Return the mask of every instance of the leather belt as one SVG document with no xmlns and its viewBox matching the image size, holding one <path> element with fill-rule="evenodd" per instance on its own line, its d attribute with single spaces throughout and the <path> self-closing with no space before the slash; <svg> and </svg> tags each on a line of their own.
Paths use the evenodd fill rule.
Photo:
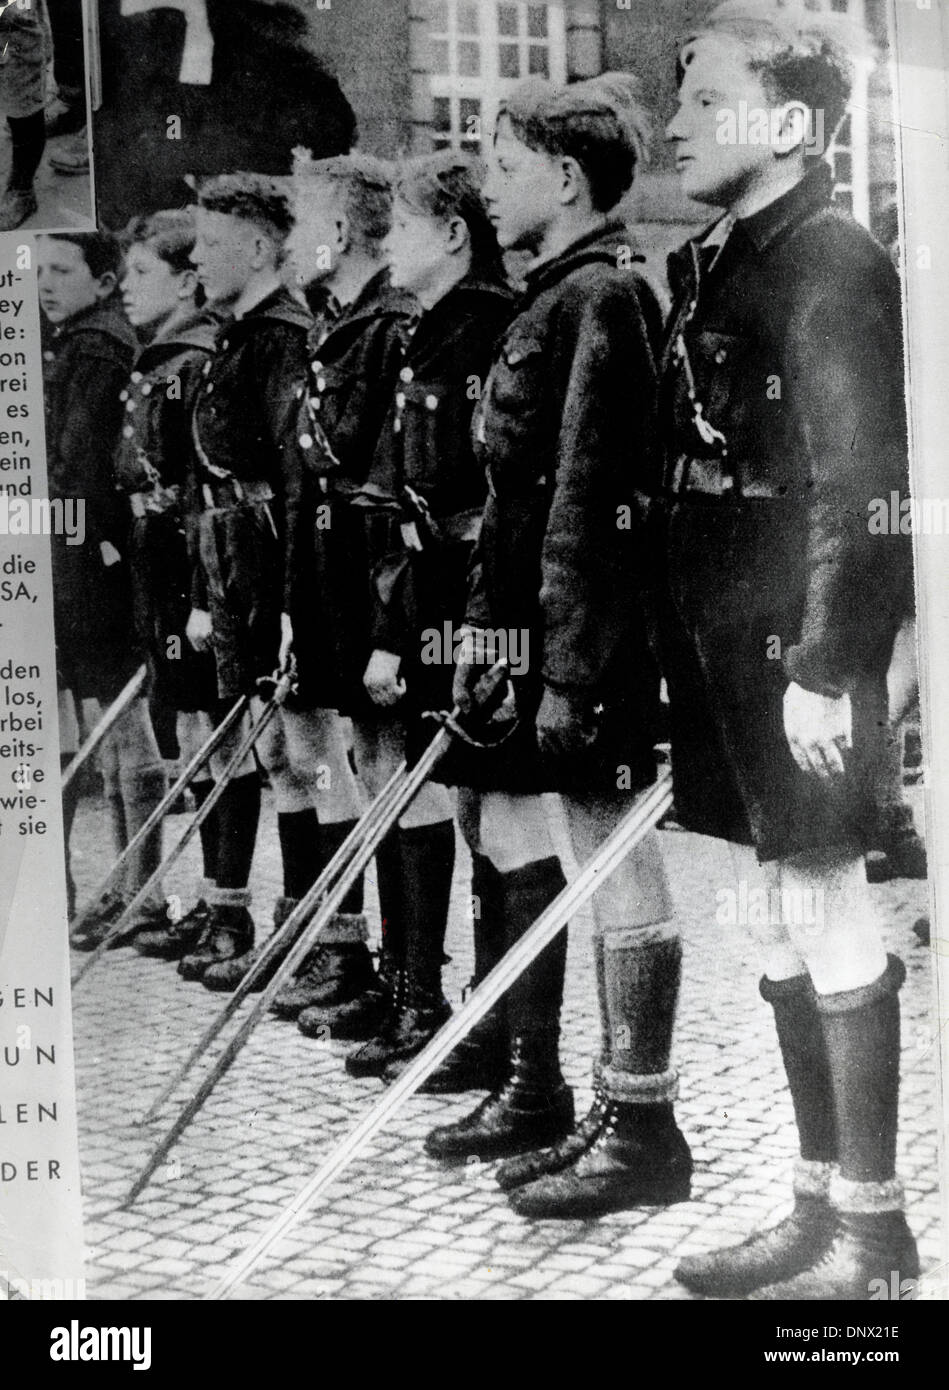
<svg viewBox="0 0 949 1390">
<path fill-rule="evenodd" d="M 266 503 L 273 500 L 274 495 L 270 484 L 264 481 L 254 480 L 246 481 L 232 477 L 209 479 L 203 482 L 201 490 L 206 510 L 222 510 L 247 505 Z"/>
<path fill-rule="evenodd" d="M 669 492 L 678 497 L 692 493 L 729 499 L 757 499 L 784 500 L 785 495 L 778 492 L 770 483 L 750 481 L 738 488 L 734 475 L 724 471 L 719 463 L 693 458 L 683 455 L 675 462 L 669 484 Z"/>
</svg>

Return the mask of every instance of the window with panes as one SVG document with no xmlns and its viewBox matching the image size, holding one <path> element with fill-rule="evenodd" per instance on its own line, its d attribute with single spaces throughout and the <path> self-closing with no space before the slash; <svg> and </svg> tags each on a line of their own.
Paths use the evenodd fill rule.
<svg viewBox="0 0 949 1390">
<path fill-rule="evenodd" d="M 428 66 L 433 104 L 433 131 L 435 148 L 456 147 L 479 153 L 485 140 L 491 137 L 499 106 L 505 94 L 531 75 L 561 82 L 566 79 L 566 45 L 563 3 L 541 4 L 523 0 L 430 0 L 428 28 Z"/>
</svg>

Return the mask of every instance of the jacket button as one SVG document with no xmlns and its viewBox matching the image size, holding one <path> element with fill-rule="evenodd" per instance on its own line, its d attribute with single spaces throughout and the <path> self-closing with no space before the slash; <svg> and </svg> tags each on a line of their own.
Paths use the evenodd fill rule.
<svg viewBox="0 0 949 1390">
<path fill-rule="evenodd" d="M 43 359 L 49 362 L 54 361 L 56 356 L 55 352 L 52 350 L 47 350 L 43 352 Z"/>
<path fill-rule="evenodd" d="M 123 428 L 123 437 L 131 439 L 134 435 L 134 427 L 130 424 L 126 424 Z"/>
<path fill-rule="evenodd" d="M 322 361 L 317 360 L 312 361 L 312 369 L 314 374 L 318 374 L 322 371 L 323 367 Z"/>
<path fill-rule="evenodd" d="M 314 410 L 319 410 L 321 407 L 321 399 L 318 395 L 310 398 L 310 408 Z"/>
<path fill-rule="evenodd" d="M 295 393 L 295 397 L 297 400 L 301 399 L 304 393 L 304 387 L 301 385 L 296 388 Z"/>
<path fill-rule="evenodd" d="M 229 340 L 226 338 L 221 341 L 220 347 L 222 351 L 227 351 L 229 348 Z"/>
<path fill-rule="evenodd" d="M 206 394 L 210 395 L 214 392 L 215 386 L 213 382 L 208 382 L 206 389 Z"/>
<path fill-rule="evenodd" d="M 428 410 L 433 411 L 437 409 L 439 403 L 438 398 L 434 395 L 428 395 L 425 400 L 425 404 Z"/>
<path fill-rule="evenodd" d="M 399 434 L 402 429 L 402 422 L 401 418 L 397 417 L 394 421 L 393 426 L 393 434 Z"/>
<path fill-rule="evenodd" d="M 404 409 L 406 402 L 406 395 L 402 392 L 397 392 L 395 398 L 395 402 L 398 409 L 400 410 Z"/>
<path fill-rule="evenodd" d="M 141 390 L 141 394 L 146 397 L 150 395 L 152 391 L 152 385 L 149 381 L 143 384 Z"/>
<path fill-rule="evenodd" d="M 326 381 L 324 377 L 319 377 L 317 381 L 317 388 L 320 392 L 324 392 L 326 389 Z"/>
<path fill-rule="evenodd" d="M 126 390 L 122 390 L 119 395 L 119 399 L 124 402 L 129 400 L 129 392 Z"/>
<path fill-rule="evenodd" d="M 136 406 L 135 402 L 130 399 L 126 399 L 126 403 L 125 407 L 128 412 L 132 412 L 135 410 Z"/>
<path fill-rule="evenodd" d="M 206 376 L 210 373 L 212 368 L 212 364 L 210 360 L 209 360 L 204 363 L 202 370 L 202 374 Z"/>
<path fill-rule="evenodd" d="M 724 363 L 727 357 L 727 350 L 724 348 L 719 348 L 716 352 L 714 358 L 715 362 L 720 365 L 720 364 Z"/>
<path fill-rule="evenodd" d="M 307 433 L 299 435 L 299 445 L 305 450 L 310 450 L 313 446 L 313 437 Z"/>
<path fill-rule="evenodd" d="M 404 367 L 400 373 L 400 378 L 404 383 L 409 384 L 414 380 L 414 371 L 409 367 Z"/>
<path fill-rule="evenodd" d="M 140 383 L 143 379 L 143 374 L 139 371 L 133 371 L 131 374 L 131 381 L 134 385 Z"/>
</svg>

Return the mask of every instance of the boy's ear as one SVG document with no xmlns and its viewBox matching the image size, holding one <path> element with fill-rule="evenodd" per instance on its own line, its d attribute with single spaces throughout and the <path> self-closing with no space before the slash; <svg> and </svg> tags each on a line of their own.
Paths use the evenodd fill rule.
<svg viewBox="0 0 949 1390">
<path fill-rule="evenodd" d="M 96 297 L 98 301 L 103 301 L 108 298 L 115 290 L 118 284 L 118 277 L 116 273 L 112 271 L 107 271 L 99 277 L 96 283 Z"/>
<path fill-rule="evenodd" d="M 195 296 L 198 286 L 198 282 L 196 270 L 189 267 L 179 272 L 177 284 L 178 290 L 178 299 L 189 300 Z"/>
<path fill-rule="evenodd" d="M 449 254 L 460 254 L 466 247 L 470 246 L 470 233 L 466 222 L 462 217 L 456 216 L 449 219 L 445 229 L 445 246 Z"/>
<path fill-rule="evenodd" d="M 813 123 L 811 110 L 805 103 L 798 101 L 791 101 L 772 114 L 772 119 L 775 123 L 773 130 L 774 151 L 781 158 L 795 154 L 808 152 L 812 144 L 811 128 Z"/>
<path fill-rule="evenodd" d="M 560 161 L 561 184 L 559 200 L 562 205 L 571 205 L 577 202 L 587 190 L 587 180 L 580 165 L 573 157 L 565 156 Z"/>
<path fill-rule="evenodd" d="M 350 250 L 353 243 L 348 215 L 344 211 L 340 211 L 334 220 L 335 238 L 335 249 L 338 254 L 343 255 Z"/>
</svg>

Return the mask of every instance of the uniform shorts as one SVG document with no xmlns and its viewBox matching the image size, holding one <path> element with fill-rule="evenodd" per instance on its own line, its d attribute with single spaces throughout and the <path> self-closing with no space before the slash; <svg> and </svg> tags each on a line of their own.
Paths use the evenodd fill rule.
<svg viewBox="0 0 949 1390">
<path fill-rule="evenodd" d="M 19 9 L 15 0 L 0 14 L 0 112 L 7 117 L 20 118 L 32 115 L 44 108 L 46 97 L 46 69 L 51 57 L 51 44 L 44 0 L 33 0 L 28 9 Z"/>
</svg>

